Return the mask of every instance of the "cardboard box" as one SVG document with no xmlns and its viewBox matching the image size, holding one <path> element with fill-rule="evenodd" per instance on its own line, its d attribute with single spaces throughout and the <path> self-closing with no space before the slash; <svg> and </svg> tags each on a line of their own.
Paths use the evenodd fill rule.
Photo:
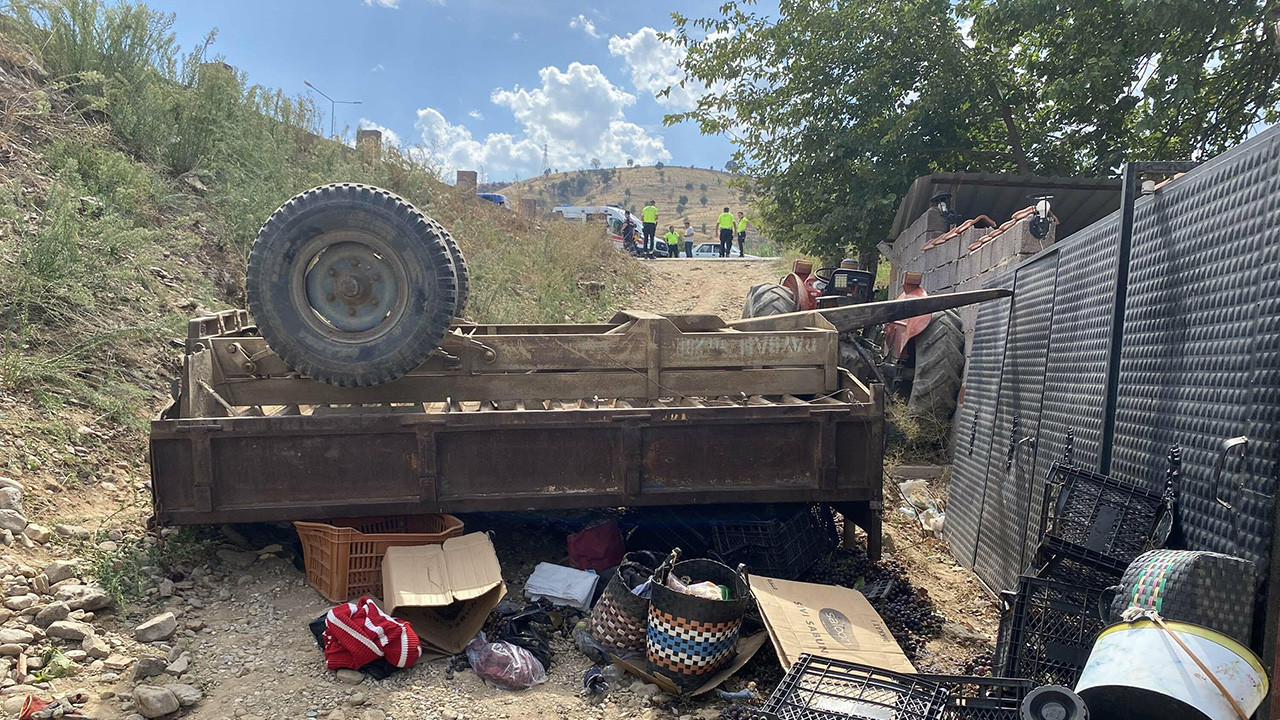
<svg viewBox="0 0 1280 720">
<path fill-rule="evenodd" d="M 430 545 L 387 548 L 382 565 L 384 606 L 386 612 L 409 622 L 420 639 L 424 657 L 430 658 L 459 654 L 482 627 L 490 611 L 499 604 L 506 592 L 495 550 L 487 534 L 474 533 L 446 540 L 442 545 Z"/>
<path fill-rule="evenodd" d="M 781 665 L 785 671 L 804 653 L 849 661 L 897 672 L 915 674 L 915 670 L 878 614 L 862 594 L 850 588 L 790 581 L 751 575 L 750 584 Z"/>
</svg>

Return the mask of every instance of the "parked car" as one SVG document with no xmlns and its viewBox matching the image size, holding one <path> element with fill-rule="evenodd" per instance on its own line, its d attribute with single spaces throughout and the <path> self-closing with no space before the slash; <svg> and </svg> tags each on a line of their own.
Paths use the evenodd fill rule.
<svg viewBox="0 0 1280 720">
<path fill-rule="evenodd" d="M 498 193 L 477 193 L 478 198 L 491 202 L 500 207 L 510 209 L 510 205 L 505 195 Z"/>
<path fill-rule="evenodd" d="M 693 254 L 694 258 L 716 258 L 720 257 L 719 244 L 714 242 L 704 242 L 694 246 Z M 730 247 L 730 258 L 755 259 L 759 259 L 758 257 L 750 254 L 745 255 L 741 255 L 736 247 Z"/>
</svg>

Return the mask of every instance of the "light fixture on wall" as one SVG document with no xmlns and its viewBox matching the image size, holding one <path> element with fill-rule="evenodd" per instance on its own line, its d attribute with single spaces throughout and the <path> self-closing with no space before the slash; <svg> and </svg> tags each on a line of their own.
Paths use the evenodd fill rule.
<svg viewBox="0 0 1280 720">
<path fill-rule="evenodd" d="M 1034 204 L 1034 214 L 1029 223 L 1030 232 L 1036 239 L 1044 239 L 1048 234 L 1051 228 L 1052 216 L 1052 195 L 1033 196 Z"/>
<path fill-rule="evenodd" d="M 931 197 L 931 202 L 947 223 L 949 228 L 954 226 L 960 222 L 959 214 L 951 208 L 952 194 L 948 192 L 939 192 Z"/>
</svg>

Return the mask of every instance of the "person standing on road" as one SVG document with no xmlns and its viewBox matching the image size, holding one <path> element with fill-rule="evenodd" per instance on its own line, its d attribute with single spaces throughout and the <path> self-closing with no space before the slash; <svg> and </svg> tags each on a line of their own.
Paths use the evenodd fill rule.
<svg viewBox="0 0 1280 720">
<path fill-rule="evenodd" d="M 739 211 L 736 226 L 738 247 L 740 257 L 745 257 L 744 244 L 746 236 L 746 230 L 748 222 L 743 212 Z"/>
<path fill-rule="evenodd" d="M 693 239 L 695 236 L 695 232 L 689 220 L 687 218 L 684 222 L 684 243 L 686 258 L 693 258 Z"/>
<path fill-rule="evenodd" d="M 658 211 L 653 200 L 650 200 L 648 204 L 642 209 L 641 217 L 643 225 L 643 235 L 646 252 L 653 252 L 657 228 Z"/>
<path fill-rule="evenodd" d="M 668 247 L 668 258 L 679 258 L 679 253 L 680 235 L 676 230 L 674 225 L 670 225 L 667 232 L 663 237 Z"/>
<path fill-rule="evenodd" d="M 725 207 L 718 219 L 720 250 L 720 257 L 725 258 L 729 257 L 733 241 L 735 225 L 735 219 L 729 208 Z"/>
</svg>

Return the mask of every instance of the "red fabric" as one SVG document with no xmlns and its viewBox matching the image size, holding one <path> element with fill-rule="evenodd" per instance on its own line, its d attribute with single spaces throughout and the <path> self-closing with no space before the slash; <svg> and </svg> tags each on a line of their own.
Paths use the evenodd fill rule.
<svg viewBox="0 0 1280 720">
<path fill-rule="evenodd" d="M 330 610 L 326 617 L 326 628 L 324 633 L 325 657 L 329 669 L 359 669 L 379 658 L 384 658 L 393 665 L 403 668 L 412 666 L 422 654 L 419 641 L 410 624 L 384 614 L 370 598 L 363 597 L 358 601 L 337 606 Z"/>
<path fill-rule="evenodd" d="M 567 541 L 569 558 L 573 567 L 580 570 L 593 570 L 600 572 L 618 565 L 622 562 L 624 551 L 623 539 L 616 521 L 612 521 L 590 527 L 568 537 Z"/>
</svg>

